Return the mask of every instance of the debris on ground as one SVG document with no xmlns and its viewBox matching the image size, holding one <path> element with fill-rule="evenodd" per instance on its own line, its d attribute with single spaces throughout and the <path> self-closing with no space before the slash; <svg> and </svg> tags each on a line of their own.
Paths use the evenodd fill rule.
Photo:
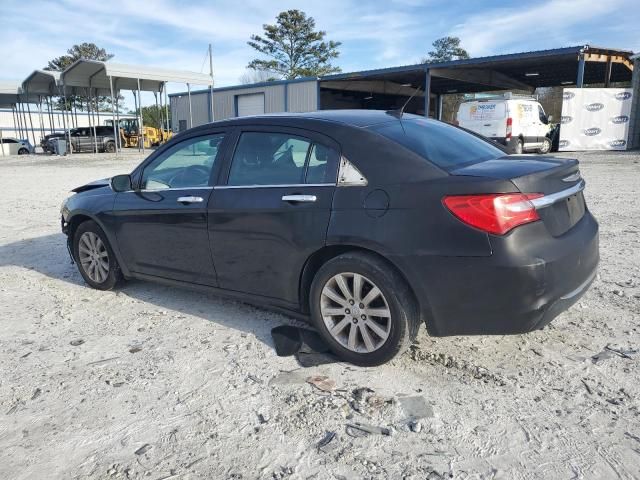
<svg viewBox="0 0 640 480">
<path fill-rule="evenodd" d="M 388 436 L 392 435 L 392 430 L 389 428 L 376 426 L 362 423 L 358 422 L 354 422 L 346 425 L 347 433 L 350 434 L 349 430 L 355 430 L 369 434 L 376 434 Z"/>
<path fill-rule="evenodd" d="M 326 376 L 311 376 L 306 379 L 306 382 L 312 385 L 318 389 L 325 392 L 330 392 L 336 389 L 336 382 L 328 377 Z"/>
</svg>

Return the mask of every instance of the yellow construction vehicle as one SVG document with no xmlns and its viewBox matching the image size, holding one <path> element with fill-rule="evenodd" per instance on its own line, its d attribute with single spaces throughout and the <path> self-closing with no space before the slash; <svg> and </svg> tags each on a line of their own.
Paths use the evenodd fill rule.
<svg viewBox="0 0 640 480">
<path fill-rule="evenodd" d="M 140 135 L 137 118 L 126 118 L 119 121 L 119 127 L 121 143 L 123 147 L 131 147 L 135 148 L 141 145 L 142 139 L 144 136 L 144 148 L 149 148 L 161 145 L 167 141 L 172 137 L 172 131 L 148 126 L 143 126 L 143 135 Z M 110 126 L 114 125 L 110 119 L 105 122 Z"/>
</svg>

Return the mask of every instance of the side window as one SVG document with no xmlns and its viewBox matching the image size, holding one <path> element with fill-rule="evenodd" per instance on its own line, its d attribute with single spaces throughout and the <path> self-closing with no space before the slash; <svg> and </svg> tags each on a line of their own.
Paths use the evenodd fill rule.
<svg viewBox="0 0 640 480">
<path fill-rule="evenodd" d="M 310 155 L 307 169 L 305 183 L 310 184 L 331 183 L 335 183 L 337 175 L 337 167 L 339 159 L 339 153 L 331 148 L 318 144 L 313 144 Z"/>
<path fill-rule="evenodd" d="M 538 105 L 538 112 L 540 121 L 545 124 L 548 122 L 544 111 L 541 105 Z"/>
<path fill-rule="evenodd" d="M 228 184 L 237 186 L 252 185 L 269 185 L 298 184 L 303 183 L 306 163 L 311 143 L 307 140 L 287 134 L 259 132 L 244 132 L 240 138 L 232 162 Z"/>
<path fill-rule="evenodd" d="M 213 134 L 186 140 L 174 146 L 152 161 L 143 171 L 141 188 L 147 190 L 159 190 L 171 188 L 202 187 L 208 187 L 212 170 L 220 151 L 220 147 L 224 138 L 224 134 Z"/>
</svg>

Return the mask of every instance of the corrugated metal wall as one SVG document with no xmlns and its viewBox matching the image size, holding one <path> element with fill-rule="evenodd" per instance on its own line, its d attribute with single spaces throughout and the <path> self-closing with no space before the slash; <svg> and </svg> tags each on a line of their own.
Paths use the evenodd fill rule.
<svg viewBox="0 0 640 480">
<path fill-rule="evenodd" d="M 218 90 L 214 90 L 213 96 L 214 100 L 214 112 L 215 120 L 222 120 L 236 117 L 236 96 L 245 94 L 258 93 L 264 93 L 265 101 L 265 113 L 275 113 L 288 111 L 293 112 L 302 112 L 318 110 L 318 103 L 317 80 L 300 82 L 282 83 L 252 87 L 241 87 Z M 192 105 L 193 127 L 209 122 L 209 91 L 200 92 L 191 94 Z M 170 100 L 172 120 L 172 126 L 175 132 L 179 130 L 180 120 L 186 123 L 188 129 L 189 117 L 188 96 L 183 94 L 179 96 L 171 96 Z"/>
<path fill-rule="evenodd" d="M 288 104 L 287 112 L 303 112 L 314 111 L 318 109 L 318 81 L 309 81 L 307 82 L 299 82 L 287 84 L 288 92 L 287 96 Z"/>
</svg>

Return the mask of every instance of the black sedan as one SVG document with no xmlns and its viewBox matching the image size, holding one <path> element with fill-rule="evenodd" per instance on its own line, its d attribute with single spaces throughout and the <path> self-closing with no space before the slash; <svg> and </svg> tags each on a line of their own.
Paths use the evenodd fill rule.
<svg viewBox="0 0 640 480">
<path fill-rule="evenodd" d="M 594 279 L 598 262 L 598 224 L 587 208 L 577 160 L 530 156 L 509 156 L 486 140 L 444 123 L 408 114 L 345 110 L 241 118 L 207 124 L 184 132 L 153 153 L 131 173 L 81 186 L 62 206 L 62 230 L 67 234 L 69 248 L 86 282 L 95 289 L 112 289 L 121 279 L 138 278 L 205 289 L 309 319 L 337 355 L 355 364 L 374 365 L 386 362 L 404 349 L 424 322 L 430 335 L 509 334 L 538 330 L 579 299 Z"/>
</svg>

